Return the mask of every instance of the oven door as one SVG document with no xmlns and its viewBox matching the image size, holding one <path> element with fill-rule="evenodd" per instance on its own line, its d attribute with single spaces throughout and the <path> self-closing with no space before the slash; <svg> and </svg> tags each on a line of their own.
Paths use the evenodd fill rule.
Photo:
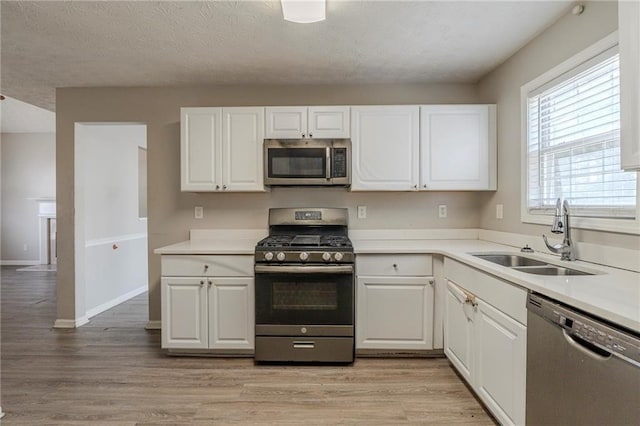
<svg viewBox="0 0 640 426">
<path fill-rule="evenodd" d="M 352 336 L 354 321 L 354 280 L 353 265 L 321 265 L 317 266 L 305 265 L 297 266 L 275 265 L 255 265 L 255 297 L 256 335 L 315 335 Z"/>
<path fill-rule="evenodd" d="M 320 141 L 307 141 L 301 142 L 297 141 L 285 142 L 274 140 L 266 140 L 265 145 L 265 175 L 264 184 L 269 185 L 324 185 L 331 184 L 331 150 L 329 145 Z"/>
</svg>

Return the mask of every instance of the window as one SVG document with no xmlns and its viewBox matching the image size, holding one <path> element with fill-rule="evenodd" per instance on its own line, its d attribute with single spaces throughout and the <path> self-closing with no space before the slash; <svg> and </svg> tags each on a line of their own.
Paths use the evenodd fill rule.
<svg viewBox="0 0 640 426">
<path fill-rule="evenodd" d="M 523 87 L 524 123 L 526 156 L 524 162 L 526 177 L 523 222 L 546 223 L 532 218 L 538 215 L 551 215 L 554 211 L 557 197 L 569 200 L 573 217 L 595 218 L 599 220 L 636 221 L 637 187 L 637 173 L 621 171 L 620 160 L 620 113 L 619 56 L 615 45 L 596 51 L 582 52 L 581 57 L 570 60 L 571 66 L 565 64 Z M 604 229 L 587 220 L 584 227 Z"/>
</svg>

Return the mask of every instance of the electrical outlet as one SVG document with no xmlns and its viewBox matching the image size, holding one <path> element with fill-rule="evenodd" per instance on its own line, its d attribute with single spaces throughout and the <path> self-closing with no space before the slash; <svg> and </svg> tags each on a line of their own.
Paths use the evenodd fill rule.
<svg viewBox="0 0 640 426">
<path fill-rule="evenodd" d="M 195 219 L 203 219 L 203 207 L 201 206 L 195 206 L 194 211 L 194 215 Z"/>
<path fill-rule="evenodd" d="M 496 219 L 503 219 L 503 204 L 497 204 L 496 207 Z"/>
<path fill-rule="evenodd" d="M 446 218 L 447 216 L 447 205 L 438 205 L 438 212 L 439 218 Z"/>
<path fill-rule="evenodd" d="M 365 206 L 358 206 L 357 209 L 357 213 L 358 219 L 366 219 L 367 217 L 367 207 Z"/>
</svg>

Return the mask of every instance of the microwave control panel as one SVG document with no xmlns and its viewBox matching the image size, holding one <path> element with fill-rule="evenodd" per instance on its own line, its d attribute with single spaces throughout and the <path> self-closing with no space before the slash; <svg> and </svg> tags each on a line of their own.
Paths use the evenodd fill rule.
<svg viewBox="0 0 640 426">
<path fill-rule="evenodd" d="M 337 178 L 343 177 L 347 177 L 347 152 L 346 148 L 333 148 L 332 153 L 332 177 Z"/>
</svg>

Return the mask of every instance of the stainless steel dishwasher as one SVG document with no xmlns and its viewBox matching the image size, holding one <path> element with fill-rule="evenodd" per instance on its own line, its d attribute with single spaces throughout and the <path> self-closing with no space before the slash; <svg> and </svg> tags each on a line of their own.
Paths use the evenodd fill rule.
<svg viewBox="0 0 640 426">
<path fill-rule="evenodd" d="M 552 300 L 531 292 L 528 298 L 527 351 L 526 422 L 527 426 L 544 425 L 640 425 L 640 336 L 631 332 L 623 330 Z"/>
</svg>

